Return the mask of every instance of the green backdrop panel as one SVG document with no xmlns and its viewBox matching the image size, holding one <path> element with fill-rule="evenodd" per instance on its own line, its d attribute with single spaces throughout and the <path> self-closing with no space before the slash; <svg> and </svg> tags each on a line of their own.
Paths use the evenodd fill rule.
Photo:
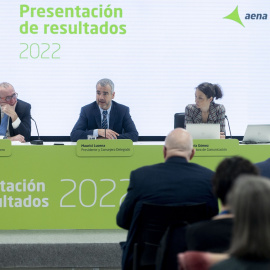
<svg viewBox="0 0 270 270">
<path fill-rule="evenodd" d="M 118 228 L 115 220 L 119 207 L 125 196 L 129 181 L 130 172 L 138 167 L 163 162 L 162 145 L 138 145 L 133 145 L 133 154 L 129 156 L 108 157 L 82 156 L 77 156 L 77 145 L 28 146 L 30 145 L 11 146 L 11 155 L 0 157 L 1 164 L 0 187 L 0 204 L 1 218 L 0 229 L 10 230 L 21 229 L 113 229 Z M 219 162 L 226 156 L 235 155 L 241 155 L 255 162 L 264 160 L 270 156 L 270 145 L 238 145 L 237 140 L 220 140 L 217 148 L 225 148 L 229 151 L 206 151 L 214 154 L 201 155 L 197 153 L 192 161 L 214 170 Z M 211 147 L 211 142 L 201 141 L 203 145 L 210 143 L 210 148 L 216 148 L 217 141 Z"/>
</svg>

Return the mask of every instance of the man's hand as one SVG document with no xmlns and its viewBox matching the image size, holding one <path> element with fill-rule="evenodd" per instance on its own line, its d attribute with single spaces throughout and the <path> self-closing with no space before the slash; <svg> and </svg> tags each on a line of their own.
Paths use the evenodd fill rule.
<svg viewBox="0 0 270 270">
<path fill-rule="evenodd" d="M 25 139 L 24 136 L 23 136 L 19 134 L 19 135 L 14 136 L 12 137 L 8 137 L 9 140 L 14 141 L 18 141 L 22 143 L 25 143 Z"/>
<path fill-rule="evenodd" d="M 16 112 L 15 111 L 15 105 L 17 104 L 15 104 L 12 106 L 8 104 L 3 104 L 1 107 L 2 111 L 6 114 L 11 117 L 13 123 L 18 117 L 18 116 Z"/>
<path fill-rule="evenodd" d="M 106 129 L 106 138 L 109 139 L 117 139 L 117 136 L 119 136 L 119 134 L 112 130 L 108 129 Z M 98 135 L 105 138 L 105 129 L 98 129 Z"/>
</svg>

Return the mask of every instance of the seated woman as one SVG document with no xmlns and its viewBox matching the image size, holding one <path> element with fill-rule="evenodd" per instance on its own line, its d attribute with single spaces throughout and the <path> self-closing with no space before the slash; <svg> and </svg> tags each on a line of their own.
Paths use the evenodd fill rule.
<svg viewBox="0 0 270 270">
<path fill-rule="evenodd" d="M 226 198 L 236 179 L 239 175 L 244 174 L 258 175 L 259 173 L 257 167 L 248 160 L 241 157 L 225 158 L 218 166 L 212 180 L 214 193 L 221 202 L 221 211 L 219 215 L 214 217 L 213 219 L 193 224 L 187 227 L 186 238 L 188 250 L 192 250 L 214 252 L 218 253 L 227 251 L 230 245 L 232 233 L 233 220 L 233 216 L 230 212 L 230 208 L 227 202 Z"/>
<path fill-rule="evenodd" d="M 205 82 L 197 86 L 195 93 L 195 100 L 196 104 L 190 104 L 186 106 L 185 111 L 185 127 L 187 123 L 220 123 L 220 131 L 223 136 L 220 138 L 225 138 L 225 108 L 223 105 L 214 103 L 214 99 L 222 98 L 223 94 L 220 86 L 216 84 L 213 84 Z"/>
<path fill-rule="evenodd" d="M 231 206 L 232 211 L 235 217 L 234 223 L 232 243 L 229 252 L 230 258 L 215 265 L 210 269 L 214 270 L 223 270 L 228 269 L 232 270 L 245 269 L 263 270 L 270 269 L 270 213 L 269 209 L 270 201 L 270 183 L 269 179 L 257 176 L 246 175 L 240 177 L 237 180 L 228 198 L 228 201 Z"/>
</svg>

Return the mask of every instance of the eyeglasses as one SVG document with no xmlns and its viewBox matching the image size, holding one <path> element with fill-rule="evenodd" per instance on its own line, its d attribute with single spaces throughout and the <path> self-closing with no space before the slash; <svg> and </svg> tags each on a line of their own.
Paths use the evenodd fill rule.
<svg viewBox="0 0 270 270">
<path fill-rule="evenodd" d="M 12 96 L 8 96 L 4 98 L 0 98 L 1 100 L 5 100 L 7 102 L 11 101 L 13 98 L 17 98 L 18 97 L 18 93 L 15 92 Z"/>
</svg>

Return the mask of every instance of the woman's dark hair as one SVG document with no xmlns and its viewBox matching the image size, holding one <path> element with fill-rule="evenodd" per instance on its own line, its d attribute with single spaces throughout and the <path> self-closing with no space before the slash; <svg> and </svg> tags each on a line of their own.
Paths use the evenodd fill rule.
<svg viewBox="0 0 270 270">
<path fill-rule="evenodd" d="M 228 199 L 232 211 L 235 217 L 234 220 L 233 236 L 231 246 L 229 252 L 232 255 L 239 258 L 261 260 L 270 260 L 270 213 L 269 209 L 270 201 L 270 179 L 258 176 L 244 175 L 238 178 L 232 190 L 229 194 Z"/>
<path fill-rule="evenodd" d="M 212 180 L 214 194 L 215 194 L 217 198 L 220 198 L 223 205 L 226 205 L 226 199 L 227 195 L 231 189 L 236 179 L 239 175 L 244 174 L 259 175 L 259 171 L 255 165 L 254 165 L 248 160 L 244 158 L 237 156 L 230 158 L 225 158 L 218 166 Z"/>
<path fill-rule="evenodd" d="M 222 98 L 223 95 L 221 87 L 217 84 L 213 84 L 206 82 L 200 84 L 195 88 L 197 89 L 204 93 L 207 97 L 208 99 L 212 97 L 216 99 Z"/>
</svg>

